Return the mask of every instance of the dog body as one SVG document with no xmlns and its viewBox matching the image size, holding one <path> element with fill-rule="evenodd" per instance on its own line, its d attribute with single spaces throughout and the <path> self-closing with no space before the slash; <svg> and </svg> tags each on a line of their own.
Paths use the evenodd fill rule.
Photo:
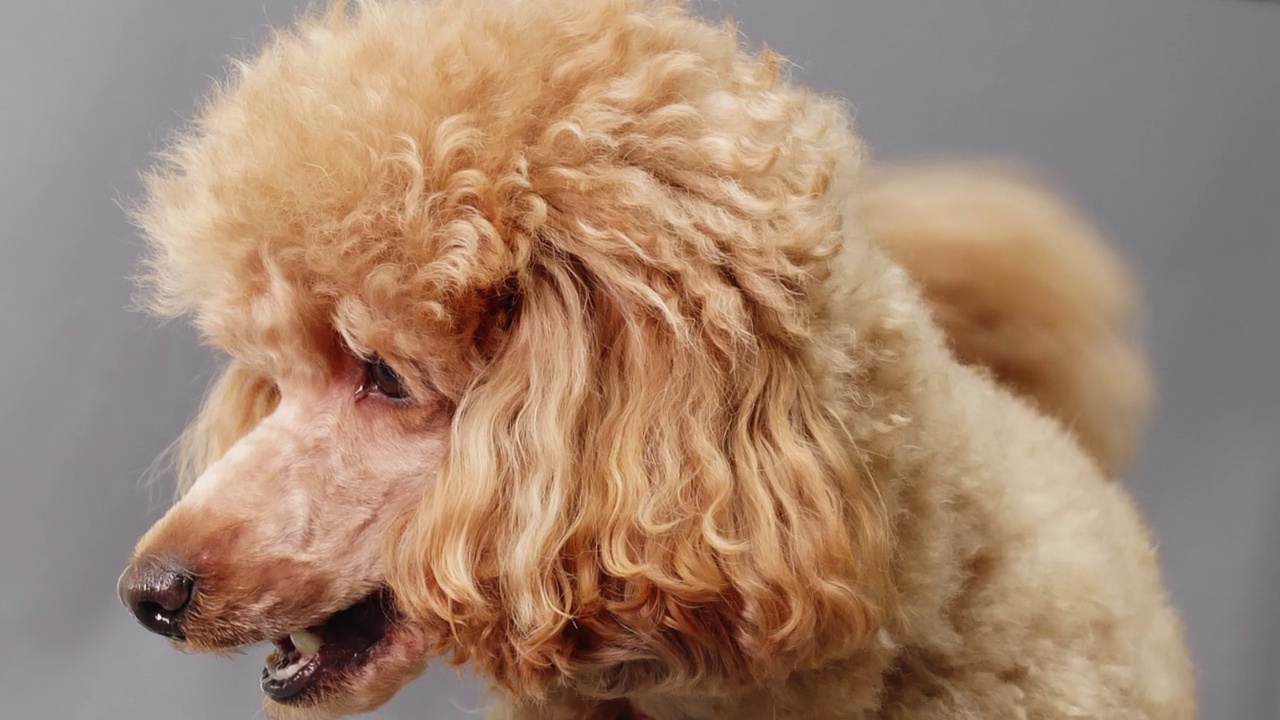
<svg viewBox="0 0 1280 720">
<path fill-rule="evenodd" d="M 1128 276 L 1082 221 L 1041 186 L 998 168 L 871 170 L 842 105 L 783 82 L 778 57 L 745 53 L 733 32 L 694 20 L 680 4 L 617 0 L 392 0 L 337 6 L 275 40 L 212 99 L 151 176 L 136 216 L 153 249 L 145 279 L 151 306 L 164 315 L 187 315 L 231 360 L 181 447 L 185 496 L 141 541 L 119 589 L 141 622 L 195 650 L 219 652 L 274 641 L 263 684 L 271 717 L 336 717 L 380 706 L 437 655 L 470 664 L 495 686 L 494 717 L 680 720 L 818 718 L 1193 718 L 1193 677 L 1147 530 L 1115 475 L 1133 452 L 1149 392 L 1145 369 L 1129 338 Z"/>
</svg>

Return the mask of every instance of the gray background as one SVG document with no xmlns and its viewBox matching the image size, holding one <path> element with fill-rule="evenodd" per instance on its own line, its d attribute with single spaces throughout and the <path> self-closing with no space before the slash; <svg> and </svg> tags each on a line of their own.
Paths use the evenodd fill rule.
<svg viewBox="0 0 1280 720">
<path fill-rule="evenodd" d="M 1143 461 L 1130 480 L 1161 541 L 1171 588 L 1188 621 L 1207 720 L 1280 718 L 1280 387 L 1280 289 L 1280 4 L 1233 0 L 727 0 L 704 8 L 711 15 L 733 14 L 746 34 L 796 59 L 802 80 L 852 100 L 863 131 L 882 159 L 965 153 L 1021 157 L 1060 177 L 1137 264 L 1152 299 L 1150 335 L 1164 400 Z M 252 48 L 269 24 L 288 21 L 298 4 L 289 0 L 0 0 L 0 494 L 0 718 L 251 718 L 257 716 L 259 652 L 234 661 L 182 656 L 136 626 L 114 599 L 113 584 L 135 539 L 163 509 L 171 491 L 141 489 L 137 480 L 193 411 L 215 361 L 183 327 L 163 327 L 125 310 L 138 244 L 115 202 L 136 192 L 136 173 L 222 67 L 225 56 Z M 459 718 L 480 705 L 479 693 L 442 667 L 408 689 L 379 718 Z"/>
</svg>

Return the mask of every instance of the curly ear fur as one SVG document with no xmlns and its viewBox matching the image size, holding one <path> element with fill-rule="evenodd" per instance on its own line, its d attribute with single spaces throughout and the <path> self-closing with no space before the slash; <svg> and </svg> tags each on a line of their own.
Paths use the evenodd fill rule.
<svg viewBox="0 0 1280 720">
<path fill-rule="evenodd" d="M 847 410 L 819 393 L 831 368 L 816 360 L 831 340 L 822 336 L 823 280 L 845 237 L 829 186 L 860 151 L 840 105 L 779 84 L 777 58 L 742 54 L 734 34 L 693 21 L 677 6 L 608 1 L 591 7 L 604 18 L 574 19 L 585 28 L 546 59 L 570 99 L 538 128 L 529 128 L 519 177 L 542 215 L 503 238 L 522 263 L 511 267 L 513 319 L 502 347 L 459 398 L 448 455 L 435 485 L 392 549 L 389 573 L 399 602 L 437 631 L 440 649 L 475 664 L 513 694 L 540 695 L 557 677 L 584 694 L 604 697 L 711 682 L 760 683 L 849 651 L 873 632 L 888 594 L 888 523 L 841 424 Z"/>
<path fill-rule="evenodd" d="M 270 380 L 242 363 L 232 361 L 210 388 L 200 412 L 181 437 L 176 448 L 175 463 L 179 493 L 185 493 L 208 466 L 220 458 L 241 438 L 273 411 L 279 401 L 278 389 Z"/>
<path fill-rule="evenodd" d="M 581 690 L 605 696 L 698 680 L 759 680 L 846 650 L 876 625 L 876 573 L 884 570 L 878 513 L 817 391 L 802 353 L 775 338 L 685 333 L 619 293 L 619 289 L 586 264 L 550 261 L 525 281 L 521 307 L 506 353 L 485 372 L 458 408 L 451 455 L 417 522 L 404 535 L 395 584 L 400 600 L 441 623 L 462 648 L 460 658 L 477 662 L 512 690 L 529 693 L 554 675 L 566 676 Z"/>
</svg>

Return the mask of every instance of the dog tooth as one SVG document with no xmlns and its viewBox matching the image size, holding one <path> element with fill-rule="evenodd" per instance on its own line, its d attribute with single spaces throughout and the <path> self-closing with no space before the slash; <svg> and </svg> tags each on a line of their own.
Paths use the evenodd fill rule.
<svg viewBox="0 0 1280 720">
<path fill-rule="evenodd" d="M 290 632 L 290 638 L 294 646 L 302 656 L 310 656 L 318 653 L 323 643 L 322 639 L 312 632 L 305 630 Z"/>
<path fill-rule="evenodd" d="M 294 677 L 308 664 L 309 658 L 304 656 L 284 668 L 267 667 L 269 679 L 279 682 L 286 682 L 290 680 Z"/>
</svg>

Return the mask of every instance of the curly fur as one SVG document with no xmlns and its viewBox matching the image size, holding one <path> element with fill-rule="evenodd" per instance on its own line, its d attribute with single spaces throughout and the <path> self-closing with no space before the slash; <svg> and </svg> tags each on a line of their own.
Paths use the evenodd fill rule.
<svg viewBox="0 0 1280 720">
<path fill-rule="evenodd" d="M 136 557 L 178 556 L 207 578 L 188 643 L 204 651 L 240 647 L 316 621 L 384 582 L 405 618 L 388 656 L 311 708 L 267 707 L 274 716 L 329 717 L 376 707 L 438 654 L 472 664 L 497 688 L 495 718 L 811 718 L 1192 718 L 1191 674 L 1147 532 L 1120 484 L 1105 482 L 1134 446 L 1142 412 L 1108 413 L 1146 395 L 1144 368 L 1116 314 L 1128 279 L 1082 223 L 1040 187 L 980 170 L 870 175 L 844 106 L 786 82 L 778 56 L 745 52 L 734 31 L 694 20 L 680 3 L 633 0 L 383 0 L 304 19 L 238 68 L 151 174 L 136 216 L 153 248 L 144 279 L 151 308 L 167 316 L 190 314 L 210 342 L 234 358 L 182 445 L 185 497 L 140 542 Z M 352 402 L 362 357 L 386 359 L 410 387 L 413 404 Z M 1079 434 L 996 384 L 981 365 Z M 1039 340 L 1076 346 L 1080 355 L 1045 352 Z M 1093 384 L 1116 367 L 1134 381 Z M 997 333 L 992 322 L 1033 330 Z"/>
<path fill-rule="evenodd" d="M 875 169 L 870 173 L 861 200 L 862 218 L 879 244 L 921 284 L 937 321 L 946 332 L 957 355 L 966 362 L 991 369 L 1002 383 L 1037 403 L 1044 411 L 1064 422 L 1109 475 L 1120 475 L 1134 459 L 1151 401 L 1153 381 L 1135 337 L 1138 304 L 1135 282 L 1092 225 L 1040 179 L 1020 167 L 1004 164 L 948 163 Z"/>
</svg>

